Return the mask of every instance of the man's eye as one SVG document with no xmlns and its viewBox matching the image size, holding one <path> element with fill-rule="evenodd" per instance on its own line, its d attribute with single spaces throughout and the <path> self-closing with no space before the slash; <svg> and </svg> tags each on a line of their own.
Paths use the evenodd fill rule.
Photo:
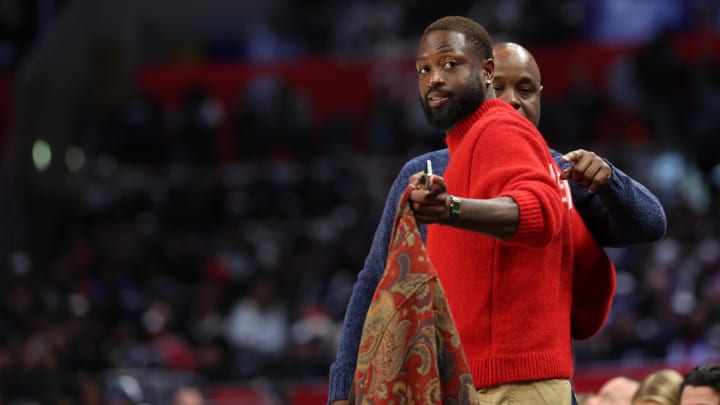
<svg viewBox="0 0 720 405">
<path fill-rule="evenodd" d="M 420 74 L 424 74 L 429 72 L 429 69 L 426 67 L 421 67 L 418 69 L 418 73 Z"/>
<path fill-rule="evenodd" d="M 448 61 L 444 63 L 443 67 L 446 69 L 451 69 L 457 65 L 458 64 L 454 61 Z"/>
<path fill-rule="evenodd" d="M 505 89 L 504 88 L 502 85 L 494 84 L 493 87 L 496 92 L 501 92 Z"/>
</svg>

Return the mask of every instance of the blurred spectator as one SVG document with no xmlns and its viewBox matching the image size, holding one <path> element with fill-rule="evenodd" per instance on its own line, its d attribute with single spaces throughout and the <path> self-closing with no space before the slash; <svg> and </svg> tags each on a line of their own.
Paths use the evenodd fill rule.
<svg viewBox="0 0 720 405">
<path fill-rule="evenodd" d="M 334 53 L 341 54 L 353 53 L 362 55 L 371 54 L 382 54 L 392 52 L 394 46 L 400 39 L 404 14 L 403 3 L 387 0 L 356 0 L 345 4 L 338 12 L 339 18 L 332 20 L 333 40 L 332 49 Z"/>
<path fill-rule="evenodd" d="M 576 397 L 577 405 L 589 405 L 592 403 L 590 402 L 595 396 L 596 395 L 590 392 L 583 392 L 581 393 L 576 393 Z"/>
<path fill-rule="evenodd" d="M 635 61 L 636 80 L 640 87 L 643 97 L 642 104 L 653 129 L 661 139 L 670 139 L 684 133 L 681 129 L 684 122 L 686 103 L 692 99 L 688 93 L 692 88 L 686 66 L 682 62 L 675 50 L 670 30 L 663 30 L 638 52 Z M 672 77 L 673 85 L 661 90 L 657 84 L 662 82 Z"/>
<path fill-rule="evenodd" d="M 189 311 L 189 317 L 187 318 L 188 332 L 193 341 L 202 343 L 211 341 L 223 336 L 225 327 L 224 322 L 224 309 L 225 291 L 220 281 L 228 281 L 224 280 L 215 281 L 213 280 L 206 280 L 200 282 L 193 291 L 193 297 Z"/>
<path fill-rule="evenodd" d="M 374 101 L 370 118 L 368 132 L 368 150 L 372 153 L 397 153 L 407 147 L 407 136 L 402 125 L 403 116 L 401 106 L 399 103 L 393 100 L 391 90 L 386 86 L 380 86 L 375 90 Z"/>
<path fill-rule="evenodd" d="M 176 391 L 173 398 L 172 405 L 204 405 L 205 403 L 202 392 L 196 388 L 192 387 L 183 387 Z"/>
<path fill-rule="evenodd" d="M 225 119 L 225 110 L 221 103 L 210 94 L 207 90 L 200 86 L 194 86 L 187 90 L 183 98 L 177 118 L 177 133 L 179 142 L 175 143 L 178 147 L 178 157 L 182 160 L 190 163 L 209 164 L 215 162 L 216 156 L 216 141 L 220 127 Z"/>
<path fill-rule="evenodd" d="M 141 405 L 145 404 L 144 399 L 145 395 L 141 386 L 137 379 L 129 375 L 121 375 L 110 385 L 108 394 L 107 395 L 109 405 Z"/>
<path fill-rule="evenodd" d="M 593 131 L 598 121 L 598 113 L 603 110 L 603 101 L 600 95 L 594 90 L 586 67 L 582 66 L 576 66 L 571 69 L 568 91 L 562 98 L 562 106 L 564 107 L 560 113 L 563 118 L 560 122 L 560 127 L 562 138 L 558 140 L 560 145 L 584 145 L 593 141 Z M 600 139 L 605 136 L 611 136 L 608 134 L 597 134 Z"/>
<path fill-rule="evenodd" d="M 172 370 L 191 370 L 195 368 L 196 364 L 193 351 L 184 337 L 180 334 L 173 331 L 175 319 L 175 310 L 172 304 L 159 300 L 153 300 L 148 306 L 147 310 L 142 315 L 142 323 L 149 338 L 147 345 L 147 365 Z"/>
<path fill-rule="evenodd" d="M 680 388 L 684 377 L 677 371 L 670 369 L 662 369 L 648 375 L 641 382 L 632 399 L 632 405 L 678 405 L 680 398 Z"/>
<path fill-rule="evenodd" d="M 682 384 L 679 405 L 685 405 L 701 404 L 716 405 L 720 404 L 720 367 L 715 365 L 701 365 L 695 367 L 685 375 Z"/>
<path fill-rule="evenodd" d="M 601 387 L 596 396 L 595 396 L 586 401 L 588 405 L 632 405 L 632 398 L 639 385 L 638 381 L 623 376 L 619 376 L 609 380 Z"/>
<path fill-rule="evenodd" d="M 335 329 L 327 310 L 319 305 L 308 305 L 302 312 L 300 318 L 291 325 L 291 347 L 288 367 L 292 368 L 293 375 L 297 377 L 321 377 L 327 375 L 327 364 L 333 360 L 334 355 L 333 346 L 334 348 Z"/>
<path fill-rule="evenodd" d="M 231 310 L 227 320 L 226 331 L 226 338 L 232 351 L 232 367 L 237 376 L 243 378 L 253 377 L 270 371 L 270 367 L 275 366 L 285 352 L 288 338 L 288 324 L 287 313 L 281 300 L 277 294 L 275 279 L 268 274 L 258 274 L 251 284 L 248 293 L 235 304 Z"/>
<path fill-rule="evenodd" d="M 281 78 L 271 75 L 265 75 L 250 82 L 241 95 L 235 117 L 235 140 L 237 155 L 240 159 L 254 157 L 267 157 L 271 154 L 281 152 L 285 150 L 291 153 L 294 158 L 301 158 L 312 155 L 314 147 L 312 138 L 310 134 L 310 120 L 312 116 L 312 106 L 307 98 L 300 90 L 285 82 Z"/>
<path fill-rule="evenodd" d="M 207 382 L 214 383 L 227 381 L 233 378 L 233 375 L 231 366 L 233 353 L 226 341 L 222 338 L 217 338 L 212 340 L 198 343 L 195 348 L 196 370 Z"/>
</svg>

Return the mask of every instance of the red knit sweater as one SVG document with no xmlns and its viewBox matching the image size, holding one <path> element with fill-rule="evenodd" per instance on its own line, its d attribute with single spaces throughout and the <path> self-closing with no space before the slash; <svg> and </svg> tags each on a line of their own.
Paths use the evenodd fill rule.
<svg viewBox="0 0 720 405">
<path fill-rule="evenodd" d="M 476 386 L 482 388 L 507 383 L 571 377 L 573 372 L 570 325 L 572 292 L 572 246 L 569 216 L 572 206 L 566 183 L 557 177 L 558 169 L 537 129 L 502 100 L 488 100 L 472 115 L 459 123 L 446 138 L 450 153 L 450 161 L 444 174 L 449 193 L 462 197 L 482 199 L 509 196 L 519 205 L 520 219 L 518 229 L 510 241 L 502 241 L 485 235 L 448 226 L 432 225 L 428 228 L 427 249 L 446 292 Z"/>
</svg>

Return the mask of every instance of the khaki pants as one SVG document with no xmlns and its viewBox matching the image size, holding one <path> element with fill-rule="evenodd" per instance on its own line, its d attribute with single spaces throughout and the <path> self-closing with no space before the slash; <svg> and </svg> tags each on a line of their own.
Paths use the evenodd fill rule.
<svg viewBox="0 0 720 405">
<path fill-rule="evenodd" d="M 478 393 L 481 405 L 571 405 L 572 401 L 571 396 L 571 384 L 569 380 L 565 379 L 554 379 L 552 380 L 547 380 L 523 383 L 502 385 L 479 390 Z"/>
</svg>

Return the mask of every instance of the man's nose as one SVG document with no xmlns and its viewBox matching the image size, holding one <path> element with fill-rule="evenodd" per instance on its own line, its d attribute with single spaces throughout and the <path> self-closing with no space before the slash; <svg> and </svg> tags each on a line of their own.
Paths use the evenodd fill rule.
<svg viewBox="0 0 720 405">
<path fill-rule="evenodd" d="M 519 100 L 516 96 L 516 93 L 513 91 L 505 91 L 502 98 L 511 105 L 514 109 L 519 110 L 520 108 L 520 104 Z"/>
<path fill-rule="evenodd" d="M 431 73 L 430 78 L 427 84 L 428 88 L 433 88 L 441 85 L 445 83 L 444 79 L 440 73 L 436 71 Z"/>
</svg>

